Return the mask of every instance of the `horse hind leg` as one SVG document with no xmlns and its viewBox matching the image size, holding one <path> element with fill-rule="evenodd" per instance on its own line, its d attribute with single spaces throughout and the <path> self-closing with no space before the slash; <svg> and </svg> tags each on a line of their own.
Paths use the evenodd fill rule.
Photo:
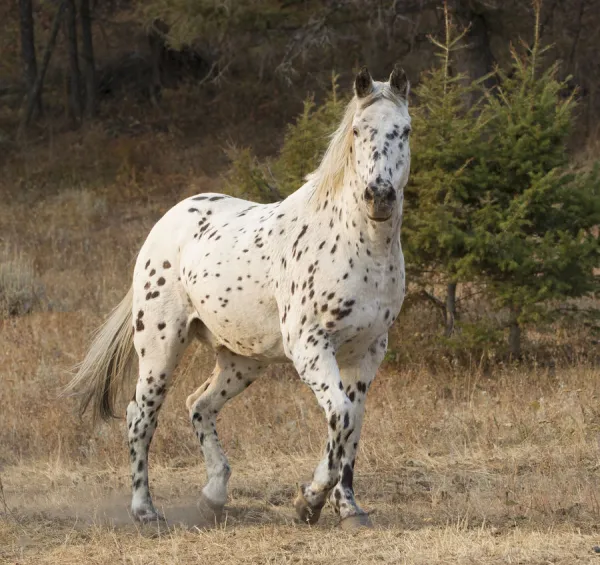
<svg viewBox="0 0 600 565">
<path fill-rule="evenodd" d="M 237 355 L 222 347 L 217 351 L 217 363 L 210 378 L 199 389 L 189 396 L 186 402 L 190 415 L 191 421 L 199 441 L 204 457 L 208 480 L 202 491 L 203 502 L 208 506 L 208 510 L 218 518 L 227 498 L 227 485 L 231 472 L 228 462 L 217 435 L 216 424 L 217 415 L 226 402 L 247 388 L 257 377 L 263 365 L 258 361 Z"/>
<path fill-rule="evenodd" d="M 139 373 L 134 396 L 127 408 L 128 435 L 132 484 L 132 496 L 131 511 L 134 518 L 140 521 L 152 521 L 162 518 L 154 507 L 150 493 L 148 475 L 148 454 L 153 435 L 157 425 L 158 415 L 166 397 L 172 374 L 188 342 L 188 335 L 193 316 L 184 290 L 178 286 L 176 279 L 170 284 L 168 277 L 158 278 L 160 291 L 144 289 L 141 293 L 135 294 L 136 285 L 134 282 L 134 344 L 139 360 Z"/>
</svg>

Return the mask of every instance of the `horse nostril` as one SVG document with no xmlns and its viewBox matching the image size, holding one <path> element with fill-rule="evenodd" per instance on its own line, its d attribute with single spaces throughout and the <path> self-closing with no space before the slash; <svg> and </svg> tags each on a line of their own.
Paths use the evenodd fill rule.
<svg viewBox="0 0 600 565">
<path fill-rule="evenodd" d="M 374 198 L 373 190 L 369 185 L 365 190 L 364 195 L 364 199 L 367 201 L 372 201 Z"/>
<path fill-rule="evenodd" d="M 391 202 L 396 200 L 396 192 L 394 189 L 390 189 L 387 195 L 387 200 Z"/>
</svg>

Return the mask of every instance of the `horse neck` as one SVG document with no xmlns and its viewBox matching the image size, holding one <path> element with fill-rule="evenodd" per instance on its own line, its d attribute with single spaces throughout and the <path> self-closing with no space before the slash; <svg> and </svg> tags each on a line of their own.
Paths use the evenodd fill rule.
<svg viewBox="0 0 600 565">
<path fill-rule="evenodd" d="M 342 221 L 347 230 L 354 233 L 358 237 L 362 237 L 368 244 L 369 249 L 374 255 L 383 256 L 397 251 L 400 246 L 400 237 L 403 208 L 403 197 L 401 192 L 397 204 L 397 208 L 390 220 L 380 223 L 369 220 L 362 204 L 362 192 L 360 188 L 360 181 L 356 172 L 352 170 L 347 173 L 342 187 L 340 191 L 340 205 L 342 212 Z"/>
</svg>

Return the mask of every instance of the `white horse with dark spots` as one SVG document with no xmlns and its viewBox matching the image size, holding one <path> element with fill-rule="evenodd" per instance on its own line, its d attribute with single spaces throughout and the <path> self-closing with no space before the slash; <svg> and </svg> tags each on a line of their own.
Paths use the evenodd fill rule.
<svg viewBox="0 0 600 565">
<path fill-rule="evenodd" d="M 91 404 L 95 417 L 109 418 L 135 349 L 140 363 L 135 395 L 126 410 L 133 491 L 131 512 L 141 522 L 161 519 L 151 500 L 148 477 L 148 451 L 175 367 L 193 337 L 213 346 L 217 363 L 210 377 L 186 400 L 189 416 L 204 455 L 207 477 L 199 507 L 210 516 L 219 517 L 227 498 L 227 486 L 231 471 L 217 435 L 216 417 L 225 403 L 248 387 L 269 363 L 292 362 L 302 381 L 311 388 L 326 415 L 328 434 L 324 454 L 309 483 L 302 485 L 294 504 L 301 521 L 315 524 L 327 499 L 346 527 L 370 525 L 369 517 L 354 500 L 353 475 L 367 393 L 386 352 L 389 329 L 399 313 L 405 292 L 405 270 L 400 238 L 404 188 L 408 180 L 410 164 L 408 94 L 410 86 L 402 69 L 395 67 L 387 82 L 373 81 L 366 67 L 355 78 L 355 93 L 318 169 L 308 176 L 306 183 L 282 202 L 261 205 L 219 194 L 203 194 L 185 199 L 165 214 L 151 230 L 136 260 L 131 289 L 100 330 L 67 391 L 82 394 L 82 410 Z"/>
</svg>

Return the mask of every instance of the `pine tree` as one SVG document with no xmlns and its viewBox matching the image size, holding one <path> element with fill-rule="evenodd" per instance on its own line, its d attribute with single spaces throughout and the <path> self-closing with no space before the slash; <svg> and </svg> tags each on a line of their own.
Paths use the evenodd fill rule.
<svg viewBox="0 0 600 565">
<path fill-rule="evenodd" d="M 473 231 L 468 241 L 463 268 L 479 274 L 496 303 L 509 310 L 509 343 L 511 354 L 518 358 L 521 353 L 521 328 L 524 323 L 538 319 L 550 302 L 584 295 L 598 290 L 598 276 L 594 276 L 594 268 L 599 265 L 600 253 L 599 240 L 593 229 L 600 221 L 600 181 L 597 167 L 587 171 L 570 170 L 567 144 L 572 128 L 575 102 L 573 94 L 567 96 L 566 83 L 558 79 L 558 65 L 542 70 L 542 56 L 546 50 L 539 46 L 539 7 L 537 13 L 533 46 L 521 54 L 512 49 L 513 67 L 511 75 L 498 69 L 498 86 L 487 95 L 487 104 L 483 113 L 487 119 L 486 140 L 488 149 L 478 161 L 471 175 L 479 194 L 479 201 L 472 213 Z"/>
<path fill-rule="evenodd" d="M 424 74 L 415 92 L 417 101 L 412 109 L 411 176 L 405 192 L 407 200 L 403 239 L 408 263 L 422 283 L 445 282 L 447 290 L 446 299 L 442 301 L 428 294 L 443 310 L 447 336 L 452 333 L 456 311 L 456 286 L 465 275 L 462 268 L 463 259 L 466 252 L 465 241 L 471 229 L 471 198 L 470 191 L 473 159 L 481 149 L 480 133 L 483 122 L 477 104 L 469 105 L 477 85 L 463 74 L 452 74 L 452 58 L 467 30 L 459 34 L 451 20 L 447 5 L 444 6 L 446 36 L 443 42 L 429 38 L 438 49 L 438 64 Z"/>
</svg>

